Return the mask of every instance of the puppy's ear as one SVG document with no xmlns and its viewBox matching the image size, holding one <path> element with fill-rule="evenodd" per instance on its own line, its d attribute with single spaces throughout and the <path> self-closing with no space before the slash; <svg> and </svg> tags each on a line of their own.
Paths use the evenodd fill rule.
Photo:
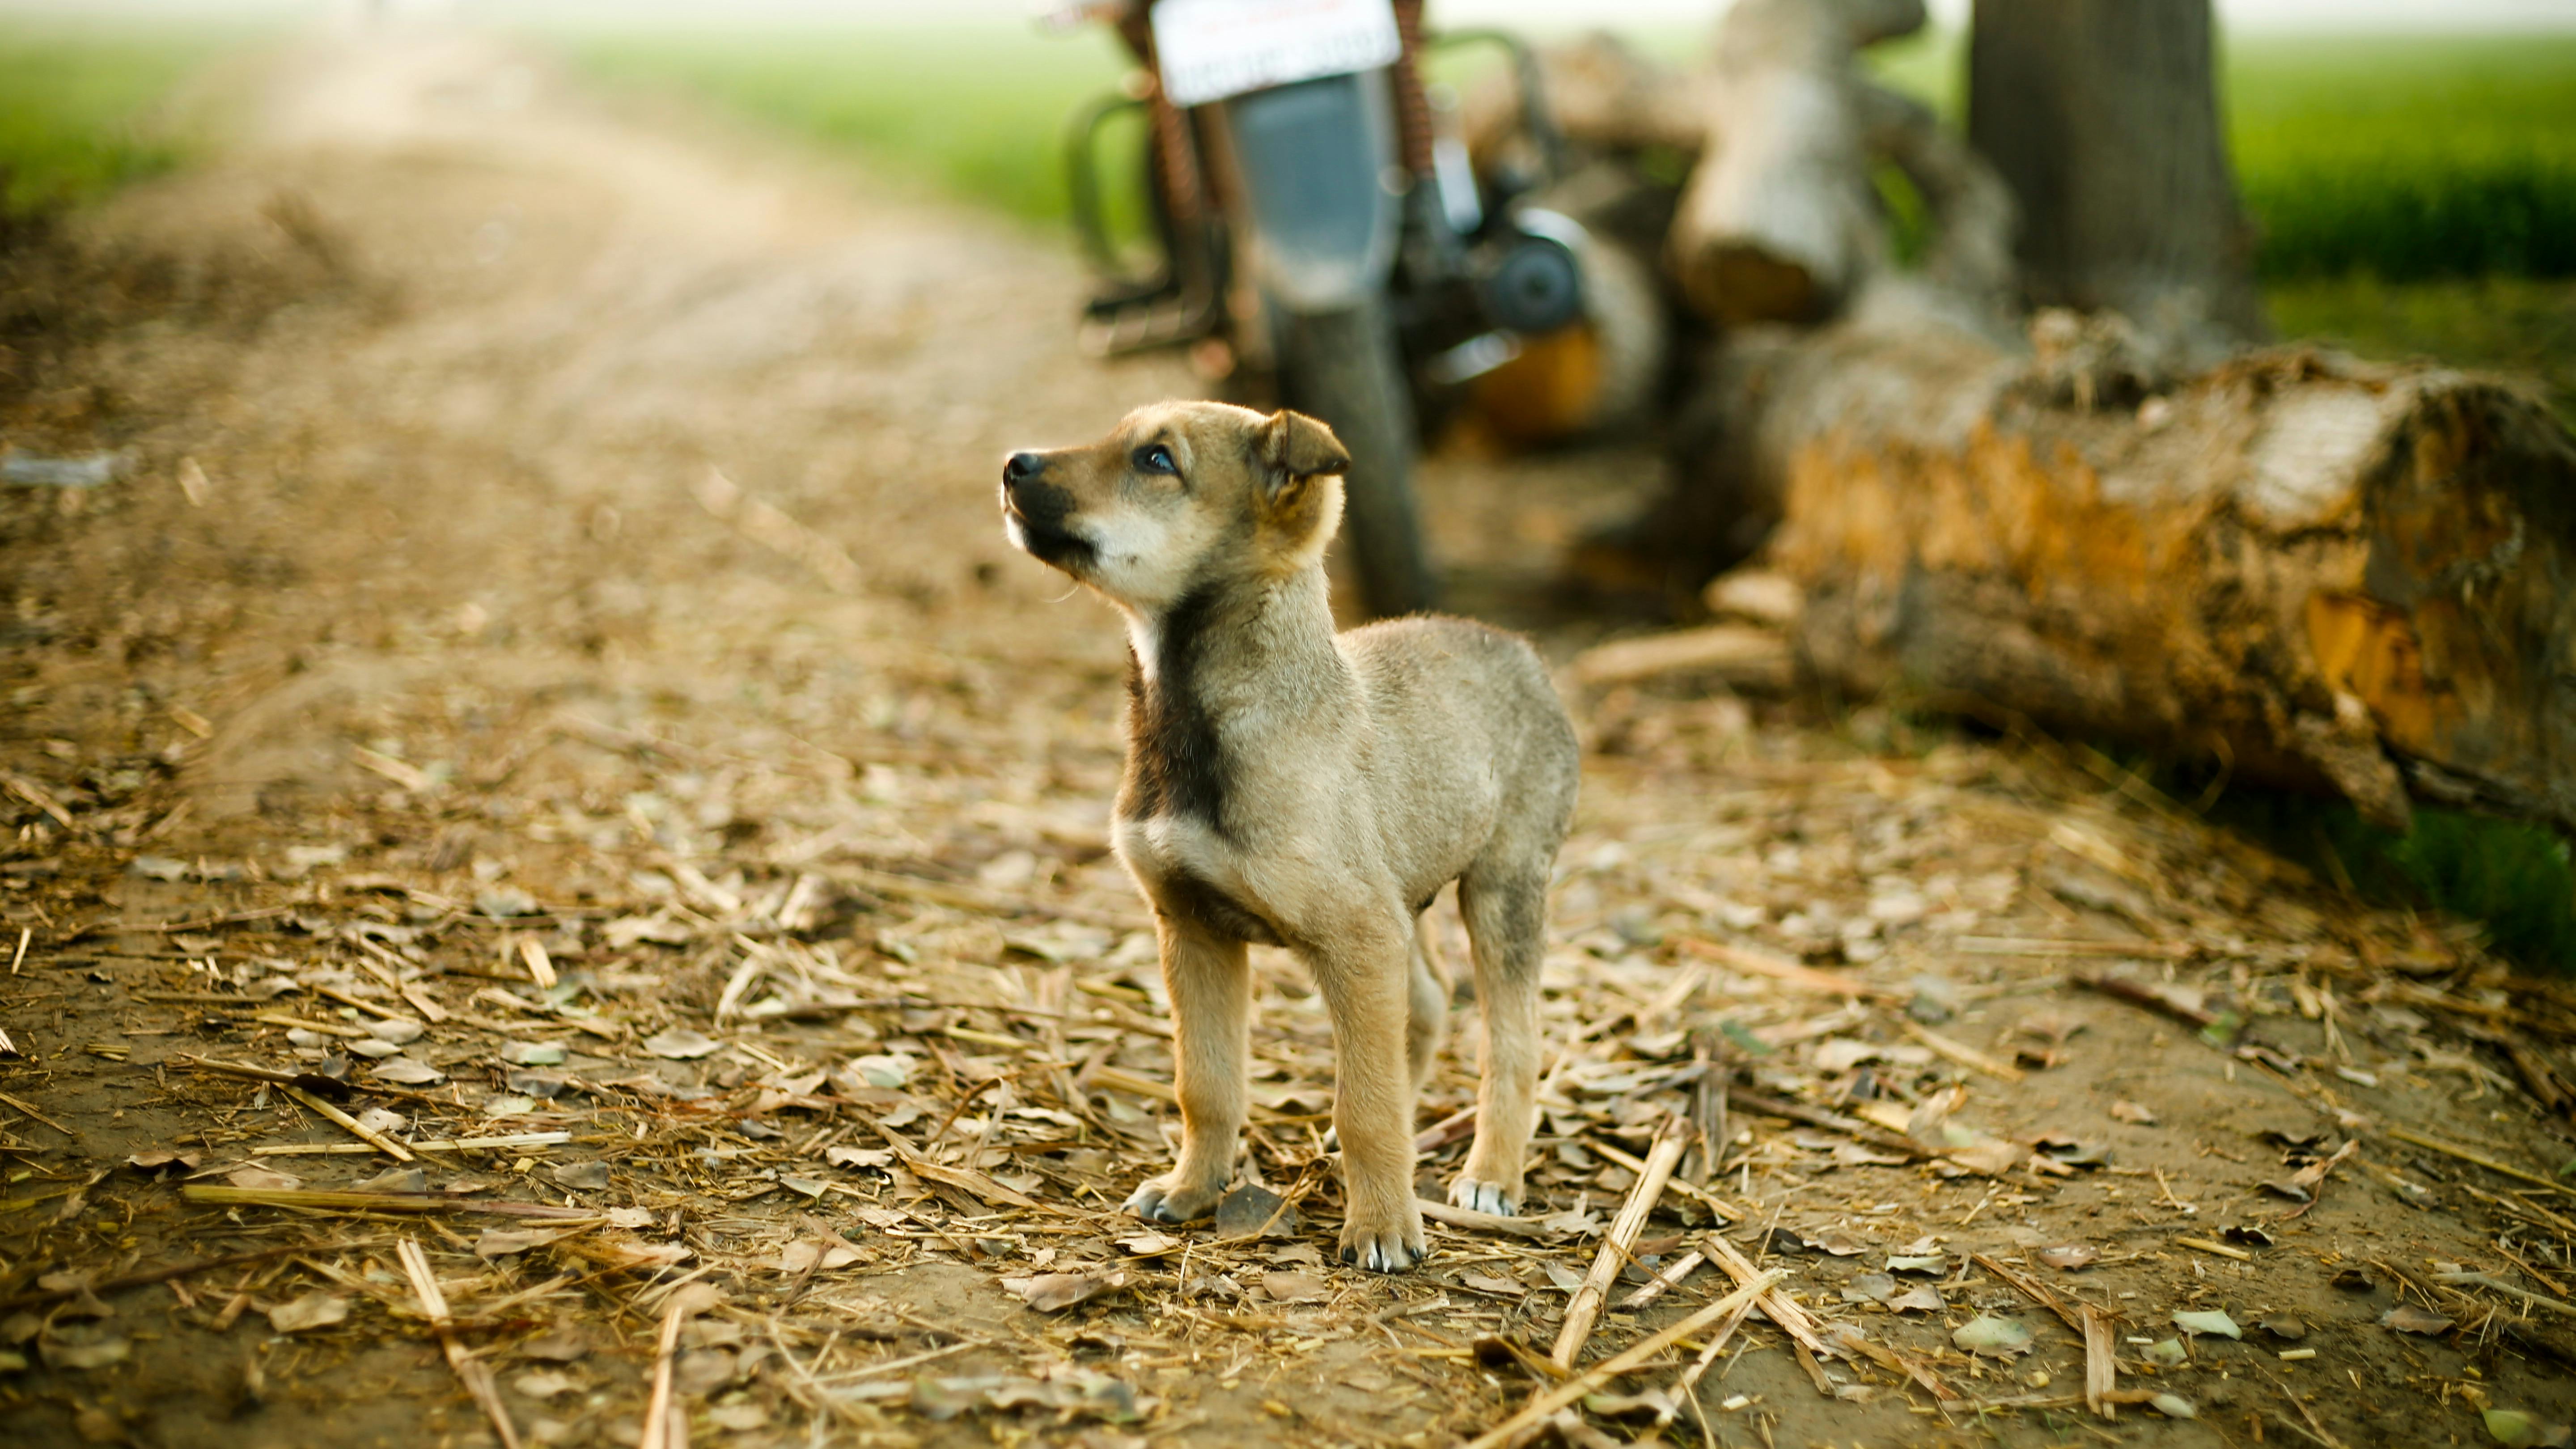
<svg viewBox="0 0 2576 1449">
<path fill-rule="evenodd" d="M 1264 495 L 1274 501 L 1298 482 L 1315 476 L 1344 474 L 1351 465 L 1351 457 L 1323 421 L 1282 408 L 1255 428 L 1253 451 L 1263 477 Z"/>
</svg>

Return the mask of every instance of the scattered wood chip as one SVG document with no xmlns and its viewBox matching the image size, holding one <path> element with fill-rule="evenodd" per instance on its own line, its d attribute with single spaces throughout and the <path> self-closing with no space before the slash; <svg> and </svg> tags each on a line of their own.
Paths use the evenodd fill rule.
<svg viewBox="0 0 2576 1449">
<path fill-rule="evenodd" d="M 1978 1356 L 2010 1359 L 2031 1352 L 2035 1347 L 2032 1330 L 2021 1321 L 1983 1313 L 1951 1333 L 1952 1342 L 1963 1352 Z"/>
<path fill-rule="evenodd" d="M 1127 1288 L 1132 1280 L 1124 1270 L 1041 1274 L 1016 1284 L 1005 1279 L 1005 1286 L 1014 1288 L 1033 1311 L 1054 1313 L 1102 1295 Z"/>
<path fill-rule="evenodd" d="M 2231 1316 L 2220 1310 L 2178 1311 L 2171 1315 L 2172 1323 L 2189 1335 L 2222 1336 L 2233 1340 L 2243 1338 L 2241 1329 Z"/>
<path fill-rule="evenodd" d="M 275 1331 L 282 1334 L 296 1333 L 339 1324 L 349 1318 L 351 1303 L 345 1296 L 324 1292 L 312 1292 L 269 1309 L 266 1315 Z"/>
<path fill-rule="evenodd" d="M 2411 1304 L 2400 1304 L 2383 1314 L 2378 1321 L 2382 1326 L 2401 1333 L 2421 1335 L 2437 1335 L 2449 1331 L 2454 1325 L 2454 1320 L 2442 1314 Z"/>
</svg>

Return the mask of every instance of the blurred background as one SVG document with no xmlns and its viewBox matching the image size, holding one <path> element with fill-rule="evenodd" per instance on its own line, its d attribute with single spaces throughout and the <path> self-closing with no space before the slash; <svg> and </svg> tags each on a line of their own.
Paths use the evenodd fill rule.
<svg viewBox="0 0 2576 1449">
<path fill-rule="evenodd" d="M 912 195 L 1071 257 L 1063 140 L 1069 118 L 1133 69 L 1125 48 L 1104 25 L 1045 26 L 1023 0 L 726 0 L 381 0 L 82 0 L 0 3 L 0 173 L 8 218 L 22 233 L 132 194 L 138 183 L 212 163 L 250 122 L 265 68 L 318 35 L 469 30 L 499 35 L 544 76 L 666 132 L 743 136 L 865 173 L 868 196 Z M 2268 334 L 2392 362 L 2423 360 L 2513 374 L 2563 421 L 2576 419 L 2576 6 L 2561 0 L 2224 0 L 2218 4 L 2217 99 Z M 1611 527 L 1668 454 L 1674 405 L 1568 461 L 1539 440 L 1500 509 L 1480 472 L 1530 440 L 1511 436 L 1509 406 L 1427 421 L 1426 504 L 1455 605 L 1517 622 L 1563 626 L 1567 650 L 1639 622 L 1634 610 L 1532 614 L 1544 576 L 1488 563 L 1543 547 L 1550 567 Z M 2320 870 L 2397 899 L 2426 900 L 2486 921 L 2502 948 L 2526 961 L 2576 959 L 2566 846 L 2553 824 L 2422 808 L 2408 828 L 2311 797 L 2230 788 L 2223 770 L 2205 798 Z M 1436 25 L 1509 24 L 1543 45 L 1606 29 L 1644 67 L 1678 75 L 1702 70 L 1727 7 L 1716 0 L 1433 0 Z M 1968 4 L 1939 0 L 1924 30 L 1859 52 L 1868 74 L 1961 132 L 1968 107 Z M 1015 318 L 1033 369 L 1079 371 L 1074 291 L 1048 276 L 1045 305 Z M 835 455 L 817 452 L 798 505 L 866 567 L 869 520 L 832 517 Z M 1107 168 L 1112 229 L 1131 242 L 1140 230 L 1141 125 L 1108 136 L 1131 160 Z M 1898 261 L 1918 261 L 1927 234 L 1915 194 L 1891 181 L 1882 190 Z M 1666 209 L 1692 161 L 1647 143 L 1622 158 L 1627 175 L 1662 185 Z M 1497 70 L 1491 54 L 1438 58 L 1433 77 L 1470 100 Z M 334 242 L 292 205 L 266 213 L 278 230 L 331 267 Z M 1649 612 L 1694 623 L 1701 572 L 1684 592 L 1647 590 Z M 2190 800 L 2212 776 L 2159 763 L 2160 781 Z M 1706 321 L 1671 300 L 1678 356 Z M 906 583 L 921 598 L 952 586 Z"/>
<path fill-rule="evenodd" d="M 2562 411 L 2576 401 L 2576 4 L 2543 0 L 2222 0 L 2222 105 L 2244 203 L 2260 229 L 2259 273 L 2277 332 L 2339 341 L 2372 356 L 2434 355 L 2457 363 L 2511 367 L 2546 379 Z M 1076 106 L 1115 84 L 1129 61 L 1104 27 L 1048 34 L 1023 0 L 944 0 L 936 5 L 830 0 L 386 0 L 380 12 L 398 19 L 461 20 L 518 32 L 600 83 L 685 97 L 864 159 L 1042 228 L 1062 224 L 1066 203 L 1058 139 Z M 348 0 L 12 0 L 0 6 L 0 157 L 12 210 L 93 200 L 121 183 L 170 169 L 211 144 L 223 122 L 218 71 L 311 26 L 357 24 L 374 9 Z M 1609 0 L 1577 7 L 1540 0 L 1446 0 L 1431 7 L 1439 23 L 1506 23 L 1541 39 L 1608 27 L 1650 54 L 1685 61 L 1706 48 L 1718 0 Z M 1868 53 L 1881 78 L 1956 119 L 1962 110 L 1965 2 L 1940 0 L 1929 31 Z"/>
</svg>

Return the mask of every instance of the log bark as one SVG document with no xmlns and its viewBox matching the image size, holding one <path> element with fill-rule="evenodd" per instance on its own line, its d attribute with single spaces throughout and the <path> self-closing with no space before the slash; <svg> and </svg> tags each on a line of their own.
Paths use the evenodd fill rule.
<svg viewBox="0 0 2576 1449">
<path fill-rule="evenodd" d="M 2209 0 L 1976 0 L 1970 45 L 1968 137 L 2009 185 L 2023 212 L 2017 252 L 2032 305 L 2118 311 L 2196 359 L 2209 360 L 2265 332 L 2252 272 L 2254 235 L 2238 202 L 2221 126 L 2214 70 L 2214 23 Z"/>
<path fill-rule="evenodd" d="M 2536 398 L 2506 382 L 2437 368 L 2370 366 L 2301 348 L 2251 353 L 2178 383 L 2162 384 L 2115 344 L 2020 352 L 1914 311 L 1863 307 L 1852 321 L 1803 336 L 1738 341 L 1720 395 L 1734 468 L 1704 475 L 1713 513 L 1778 518 L 1763 558 L 1806 590 L 1794 635 L 1805 671 L 1850 691 L 1905 689 L 1949 704 L 2218 761 L 2240 778 L 2332 787 L 2382 822 L 2403 823 L 2412 798 L 2495 809 L 2576 828 L 2576 441 Z"/>
</svg>

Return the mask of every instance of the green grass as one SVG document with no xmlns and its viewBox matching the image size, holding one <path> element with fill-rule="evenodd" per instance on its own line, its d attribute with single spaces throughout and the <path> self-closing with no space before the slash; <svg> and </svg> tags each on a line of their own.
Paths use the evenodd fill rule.
<svg viewBox="0 0 2576 1449">
<path fill-rule="evenodd" d="M 212 25 L 96 25 L 21 20 L 0 23 L 0 172 L 6 172 L 0 207 L 17 214 L 89 203 L 125 183 L 171 170 L 190 156 L 194 142 L 165 114 L 166 99 L 186 77 L 248 37 L 241 28 Z"/>
<path fill-rule="evenodd" d="M 2227 40 L 2222 53 L 2222 97 L 2240 189 L 2260 232 L 2259 267 L 2267 281 L 2371 274 L 2387 281 L 2503 274 L 2576 277 L 2576 35 L 2410 36 L 2406 37 L 2259 35 Z M 1957 120 L 1964 110 L 1964 35 L 1946 31 L 1879 48 L 1870 61 L 1881 78 Z"/>
<path fill-rule="evenodd" d="M 2576 35 L 2427 38 L 2263 38 L 2232 47 L 2227 73 L 2230 128 L 2246 203 L 2262 227 L 2262 268 L 2268 279 L 2366 273 L 2393 280 L 2505 273 L 2541 277 L 2576 276 Z"/>
<path fill-rule="evenodd" d="M 2482 924 L 2495 951 L 2533 972 L 2576 975 L 2576 877 L 2567 840 L 2547 827 L 2429 808 L 2416 810 L 2411 831 L 2402 834 L 2366 823 L 2348 804 L 2267 791 L 2231 790 L 2209 812 L 2212 821 L 2241 831 L 2371 903 L 2431 909 Z"/>
<path fill-rule="evenodd" d="M 872 30 L 562 32 L 553 40 L 580 68 L 611 82 L 693 92 L 741 114 L 858 154 L 882 168 L 919 178 L 1033 221 L 1055 220 L 1067 211 L 1060 147 L 1068 119 L 1082 103 L 1113 90 L 1126 66 L 1113 35 L 1095 26 L 1070 36 L 1046 36 L 1028 25 L 942 24 Z"/>
</svg>

